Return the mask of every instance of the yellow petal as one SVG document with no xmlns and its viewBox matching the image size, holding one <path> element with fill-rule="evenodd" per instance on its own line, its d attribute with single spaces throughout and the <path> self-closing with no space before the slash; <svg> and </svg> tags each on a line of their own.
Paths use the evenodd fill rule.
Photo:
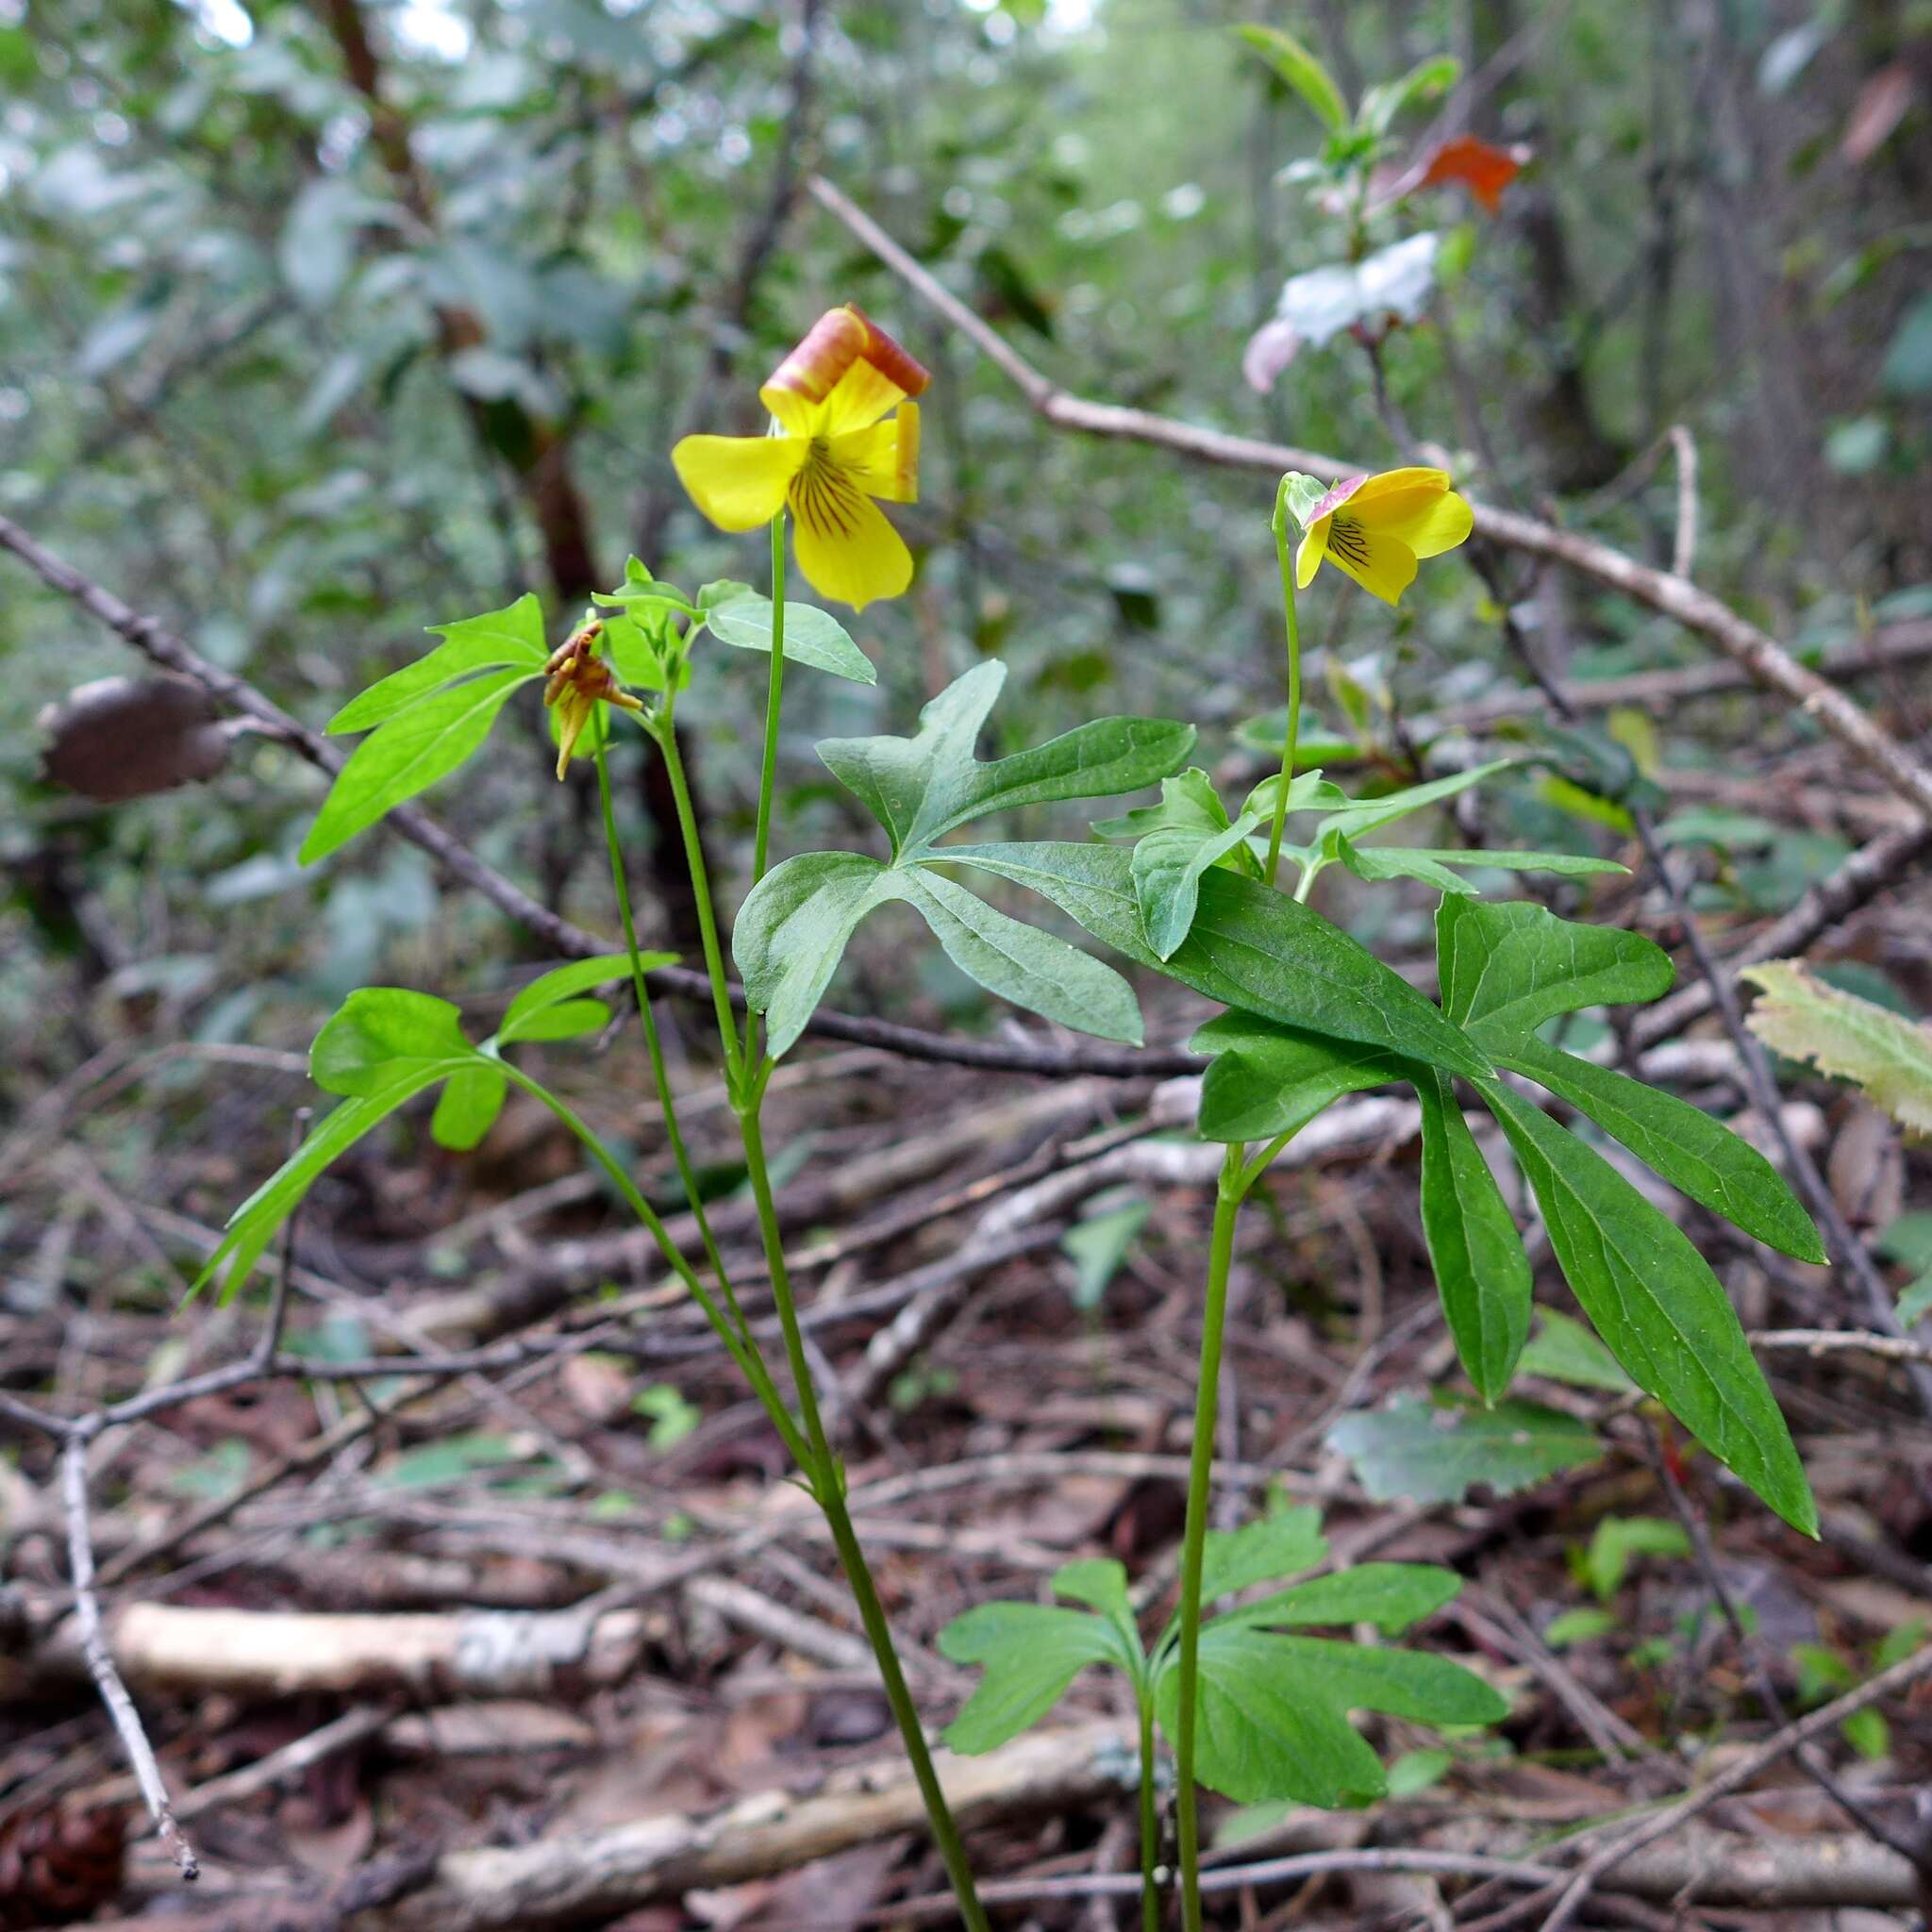
<svg viewBox="0 0 1932 1932">
<path fill-rule="evenodd" d="M 1366 511 L 1368 506 L 1384 497 L 1403 494 L 1420 489 L 1438 494 L 1448 490 L 1451 480 L 1447 473 L 1440 469 L 1425 467 L 1406 467 L 1372 475 L 1363 480 L 1353 495 L 1351 507 L 1360 513 Z"/>
<path fill-rule="evenodd" d="M 882 513 L 845 473 L 823 462 L 800 476 L 791 498 L 796 522 L 795 545 L 798 564 L 807 580 L 822 596 L 848 603 L 860 609 L 870 602 L 901 594 L 910 582 L 913 562 L 904 542 Z"/>
<path fill-rule="evenodd" d="M 1295 577 L 1297 589 L 1306 589 L 1310 584 L 1327 550 L 1333 515 L 1319 519 L 1308 528 L 1297 549 Z"/>
<path fill-rule="evenodd" d="M 555 775 L 560 781 L 564 779 L 577 742 L 593 710 L 595 701 L 572 689 L 565 694 L 557 707 L 557 717 L 558 731 L 558 754 Z"/>
<path fill-rule="evenodd" d="M 920 443 L 919 407 L 908 400 L 888 421 L 828 439 L 828 458 L 852 476 L 858 487 L 871 496 L 896 502 L 917 501 L 917 471 Z"/>
<path fill-rule="evenodd" d="M 727 532 L 749 530 L 769 523 L 785 502 L 787 490 L 806 459 L 809 444 L 794 437 L 731 438 L 716 436 L 692 436 L 682 439 L 673 449 L 673 462 L 685 488 L 703 514 Z"/>
<path fill-rule="evenodd" d="M 1393 606 L 1417 575 L 1416 554 L 1401 541 L 1343 513 L 1336 515 L 1328 534 L 1327 559 L 1380 600 Z"/>
<path fill-rule="evenodd" d="M 1471 535 L 1474 512 L 1466 500 L 1453 491 L 1391 497 L 1375 506 L 1373 514 L 1364 514 L 1363 522 L 1407 546 L 1419 558 L 1428 558 L 1457 546 Z"/>
<path fill-rule="evenodd" d="M 791 434 L 807 436 L 821 432 L 825 400 L 865 349 L 868 333 L 865 318 L 848 307 L 827 310 L 786 357 L 759 391 L 761 402 Z"/>
</svg>

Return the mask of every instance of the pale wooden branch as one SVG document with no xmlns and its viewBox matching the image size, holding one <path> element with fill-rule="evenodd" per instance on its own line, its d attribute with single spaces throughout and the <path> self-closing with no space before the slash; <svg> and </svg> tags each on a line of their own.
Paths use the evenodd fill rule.
<svg viewBox="0 0 1932 1932">
<path fill-rule="evenodd" d="M 1682 576 L 1655 569 L 1592 539 L 1510 510 L 1474 503 L 1474 532 L 1495 543 L 1555 562 L 1649 608 L 1711 642 L 1745 668 L 1756 680 L 1802 708 L 1924 816 L 1932 819 L 1932 774 L 1865 712 L 1790 656 L 1767 634 Z M 1234 435 L 1146 411 L 1074 396 L 1035 368 L 828 180 L 815 175 L 807 184 L 815 199 L 940 315 L 998 366 L 1048 423 L 1081 433 L 1149 443 L 1203 462 L 1275 474 L 1293 469 L 1333 478 L 1352 467 L 1321 453 Z"/>
<path fill-rule="evenodd" d="M 135 1602 L 103 1615 L 93 1596 L 91 1566 L 82 1576 L 76 1565 L 75 1611 L 40 1640 L 0 1659 L 0 1688 L 13 1694 L 41 1675 L 88 1670 L 121 1724 L 104 1672 L 131 1713 L 124 1679 L 156 1691 L 178 1690 L 255 1697 L 306 1694 L 366 1694 L 390 1688 L 422 1695 L 509 1697 L 555 1693 L 572 1684 L 614 1682 L 632 1669 L 645 1632 L 642 1612 L 581 1608 L 544 1612 L 468 1610 L 453 1613 L 341 1613 L 264 1611 Z M 75 1437 L 67 1450 L 71 1504 Z M 149 1804 L 165 1803 L 157 1774 Z"/>
<path fill-rule="evenodd" d="M 104 1635 L 94 1581 L 94 1568 L 87 1493 L 89 1433 L 70 1433 L 62 1448 L 61 1466 L 71 1578 L 75 1596 L 74 1624 L 80 1657 L 111 1719 L 157 1833 L 178 1867 L 183 1881 L 193 1882 L 200 1874 L 195 1852 L 177 1824 L 167 1786 L 139 1714 Z"/>
</svg>

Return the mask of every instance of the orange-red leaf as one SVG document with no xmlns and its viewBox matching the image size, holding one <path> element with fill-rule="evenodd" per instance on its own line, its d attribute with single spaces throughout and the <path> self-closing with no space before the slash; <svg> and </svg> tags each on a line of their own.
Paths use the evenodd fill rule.
<svg viewBox="0 0 1932 1932">
<path fill-rule="evenodd" d="M 1525 144 L 1498 145 L 1466 133 L 1448 138 L 1436 147 L 1424 165 L 1417 185 L 1424 187 L 1459 183 L 1467 188 L 1486 212 L 1493 216 L 1499 208 L 1502 194 L 1530 158 L 1531 151 Z"/>
</svg>

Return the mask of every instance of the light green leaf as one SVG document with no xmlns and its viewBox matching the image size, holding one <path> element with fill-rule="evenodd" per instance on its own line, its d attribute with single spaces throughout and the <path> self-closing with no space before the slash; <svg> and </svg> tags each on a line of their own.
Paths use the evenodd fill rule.
<svg viewBox="0 0 1932 1932">
<path fill-rule="evenodd" d="M 508 1082 L 500 1067 L 480 1059 L 475 1064 L 459 1068 L 448 1077 L 432 1117 L 430 1133 L 437 1145 L 455 1151 L 469 1151 L 480 1143 L 496 1121 L 507 1095 Z"/>
<path fill-rule="evenodd" d="M 1446 1078 L 1436 1070 L 1422 1070 L 1416 1085 L 1422 1107 L 1421 1215 L 1446 1319 L 1467 1374 L 1486 1403 L 1495 1403 L 1506 1391 L 1526 1337 L 1532 1302 L 1532 1271 L 1515 1223 Z"/>
<path fill-rule="evenodd" d="M 1296 92 L 1331 133 L 1340 133 L 1348 120 L 1348 109 L 1341 92 L 1321 61 L 1290 34 L 1260 23 L 1237 25 L 1233 31 L 1265 61 L 1277 77 Z"/>
<path fill-rule="evenodd" d="M 1748 1025 L 1766 1044 L 1790 1058 L 1811 1063 L 1826 1074 L 1855 1082 L 1876 1104 L 1912 1132 L 1932 1135 L 1932 1030 L 1863 998 L 1833 988 L 1797 960 L 1780 960 L 1742 968 L 1740 975 L 1761 989 L 1747 1019 Z"/>
<path fill-rule="evenodd" d="M 1532 1039 L 1519 1044 L 1504 1062 L 1578 1109 L 1682 1192 L 1774 1249 L 1807 1262 L 1824 1265 L 1827 1257 L 1811 1220 L 1771 1162 L 1745 1140 L 1685 1101 Z"/>
<path fill-rule="evenodd" d="M 1169 958 L 1186 938 L 1196 913 L 1200 875 L 1240 850 L 1260 822 L 1253 813 L 1244 813 L 1225 830 L 1209 835 L 1171 828 L 1149 833 L 1134 846 L 1131 857 L 1131 873 L 1146 941 L 1161 960 Z"/>
<path fill-rule="evenodd" d="M 1474 1674 L 1442 1657 L 1268 1632 L 1222 1621 L 1202 1631 L 1195 1769 L 1204 1784 L 1243 1804 L 1283 1797 L 1329 1807 L 1381 1795 L 1387 1786 L 1379 1761 L 1346 1719 L 1350 1709 L 1373 1710 L 1432 1724 L 1488 1724 L 1507 1716 L 1507 1705 Z M 1170 1739 L 1178 1724 L 1178 1670 L 1171 1665 L 1156 1680 L 1156 1709 Z"/>
<path fill-rule="evenodd" d="M 1216 1623 L 1201 1632 L 1195 1734 L 1195 1770 L 1200 1782 L 1243 1805 L 1281 1798 L 1331 1808 L 1382 1795 L 1386 1787 L 1381 1763 L 1328 1693 L 1326 1685 L 1296 1669 L 1305 1659 L 1281 1656 L 1273 1648 L 1296 1640 Z M 1170 1740 L 1179 1733 L 1178 1667 L 1163 1670 L 1156 1679 L 1155 1701 L 1159 1724 Z"/>
<path fill-rule="evenodd" d="M 1538 1309 L 1538 1331 L 1524 1347 L 1518 1365 L 1520 1372 L 1577 1387 L 1600 1390 L 1622 1395 L 1633 1392 L 1637 1388 L 1603 1343 L 1583 1324 L 1557 1310 Z"/>
<path fill-rule="evenodd" d="M 745 899 L 733 930 L 733 953 L 753 1011 L 765 1015 L 770 1054 L 780 1057 L 799 1038 L 837 968 L 853 932 L 870 910 L 897 894 L 887 868 L 870 858 L 852 853 L 809 853 L 791 858 L 772 870 Z"/>
<path fill-rule="evenodd" d="M 1315 829 L 1315 842 L 1338 833 L 1354 841 L 1473 787 L 1498 772 L 1510 768 L 1518 760 L 1505 758 L 1487 762 L 1440 778 L 1393 791 L 1378 798 L 1352 803 L 1324 818 Z"/>
<path fill-rule="evenodd" d="M 1095 721 L 1040 746 L 985 765 L 973 757 L 977 737 L 1005 681 L 1005 665 L 990 659 L 966 674 L 922 708 L 919 734 L 910 740 L 889 737 L 824 741 L 817 747 L 822 760 L 872 811 L 891 839 L 895 864 L 915 862 L 944 833 L 991 811 L 1040 803 L 1122 793 L 1152 784 L 1174 770 L 1193 741 L 1191 725 L 1123 717 Z"/>
<path fill-rule="evenodd" d="M 610 1023 L 612 1009 L 605 1000 L 593 998 L 575 998 L 553 1003 L 520 1022 L 515 1038 L 517 1041 L 550 1042 L 574 1039 L 599 1030 Z M 499 1044 L 513 1043 L 500 1039 Z"/>
<path fill-rule="evenodd" d="M 1300 1573 L 1324 1559 L 1328 1546 L 1321 1527 L 1321 1511 L 1316 1507 L 1305 1506 L 1279 1510 L 1230 1531 L 1208 1531 L 1204 1548 L 1202 1596 L 1205 1603 L 1235 1593 L 1255 1584 Z"/>
<path fill-rule="evenodd" d="M 381 724 L 357 749 L 339 774 L 299 853 L 300 862 L 308 864 L 328 856 L 399 805 L 428 788 L 465 761 L 482 744 L 503 705 L 517 689 L 541 675 L 541 672 L 513 669 L 486 674 L 412 703 Z"/>
<path fill-rule="evenodd" d="M 455 678 L 498 665 L 541 672 L 547 658 L 540 600 L 531 592 L 506 608 L 429 629 L 444 641 L 430 652 L 369 687 L 332 718 L 325 728 L 331 734 L 366 731 L 403 710 L 424 694 Z"/>
<path fill-rule="evenodd" d="M 1135 963 L 1158 970 L 1213 999 L 1311 1032 L 1389 1049 L 1463 1074 L 1484 1069 L 1485 1057 L 1423 996 L 1354 940 L 1284 894 L 1219 868 L 1200 879 L 1199 909 L 1188 940 L 1163 963 L 1144 942 L 1127 854 L 1112 847 L 1044 842 L 945 847 L 944 858 L 1007 876 L 1053 901 L 1091 933 Z"/>
<path fill-rule="evenodd" d="M 387 1084 L 391 1067 L 398 1063 L 462 1064 L 479 1058 L 462 1032 L 460 1010 L 449 1001 L 402 988 L 367 988 L 352 992 L 319 1032 L 309 1053 L 309 1075 L 325 1091 L 352 1096 L 365 1095 Z"/>
<path fill-rule="evenodd" d="M 894 871 L 887 875 L 891 891 L 919 911 L 954 964 L 978 984 L 1013 1004 L 1075 1030 L 1138 1046 L 1143 1038 L 1140 1008 L 1132 989 L 1117 972 L 1054 935 L 1024 924 L 990 907 L 958 885 L 936 874 Z"/>
<path fill-rule="evenodd" d="M 1138 1199 L 1076 1223 L 1062 1238 L 1059 1249 L 1074 1262 L 1076 1279 L 1072 1297 L 1075 1307 L 1087 1312 L 1098 1308 L 1107 1290 L 1151 1213 L 1151 1203 Z"/>
<path fill-rule="evenodd" d="M 784 652 L 787 663 L 800 662 L 858 683 L 869 685 L 876 683 L 876 670 L 841 625 L 828 613 L 814 605 L 786 601 Z M 705 618 L 711 632 L 726 644 L 769 655 L 772 647 L 773 606 L 770 599 L 749 590 L 708 607 Z"/>
<path fill-rule="evenodd" d="M 1601 1459 L 1605 1447 L 1589 1425 L 1561 1412 L 1516 1399 L 1485 1407 L 1404 1396 L 1384 1409 L 1348 1414 L 1327 1432 L 1327 1446 L 1349 1458 L 1373 1501 L 1405 1497 L 1420 1502 L 1459 1502 L 1475 1484 L 1488 1485 L 1499 1497 L 1511 1494 L 1547 1476 Z"/>
<path fill-rule="evenodd" d="M 1437 943 L 1443 1011 L 1491 1053 L 1513 1051 L 1550 1018 L 1591 1006 L 1651 1000 L 1668 990 L 1675 974 L 1667 953 L 1641 935 L 1559 920 L 1541 907 L 1526 902 L 1491 903 L 1446 897 L 1437 914 Z"/>
<path fill-rule="evenodd" d="M 1131 1670 L 1118 1632 L 1105 1617 L 1059 1607 L 1012 1602 L 981 1604 L 952 1622 L 939 1634 L 938 1648 L 953 1663 L 984 1665 L 985 1677 L 942 1737 L 951 1749 L 970 1756 L 992 1750 L 1025 1730 L 1056 1704 L 1080 1670 L 1092 1663 L 1113 1663 Z"/>
<path fill-rule="evenodd" d="M 391 1062 L 390 1075 L 362 1095 L 346 1099 L 318 1121 L 291 1157 L 239 1207 L 229 1218 L 224 1237 L 191 1287 L 191 1296 L 219 1276 L 224 1302 L 242 1288 L 278 1231 L 324 1171 L 389 1115 L 441 1078 L 448 1069 L 437 1062 L 408 1060 Z"/>
<path fill-rule="evenodd" d="M 1461 867 L 1545 872 L 1569 876 L 1624 872 L 1628 869 L 1612 861 L 1574 855 L 1542 852 L 1436 849 L 1387 846 L 1359 847 L 1343 833 L 1334 839 L 1336 854 L 1357 875 L 1373 882 L 1409 876 L 1447 892 L 1474 896 L 1477 889 L 1452 868 Z"/>
<path fill-rule="evenodd" d="M 1218 1624 L 1236 1624 L 1249 1627 L 1287 1627 L 1371 1624 L 1386 1636 L 1395 1636 L 1457 1597 L 1462 1580 L 1452 1572 L 1431 1565 L 1370 1562 L 1309 1580 L 1240 1607 L 1215 1620 Z"/>
<path fill-rule="evenodd" d="M 1357 117 L 1357 125 L 1378 137 L 1386 134 L 1398 115 L 1413 105 L 1437 98 L 1456 85 L 1461 75 L 1461 64 L 1454 56 L 1441 55 L 1423 59 L 1396 80 L 1367 89 Z"/>
<path fill-rule="evenodd" d="M 1601 1602 L 1607 1602 L 1622 1585 L 1632 1560 L 1639 1556 L 1686 1557 L 1692 1553 L 1690 1542 L 1683 1527 L 1675 1522 L 1653 1517 L 1624 1518 L 1606 1517 L 1597 1524 L 1584 1558 L 1585 1577 Z"/>
<path fill-rule="evenodd" d="M 1584 1606 L 1565 1611 L 1553 1618 L 1542 1633 L 1544 1641 L 1551 1650 L 1557 1651 L 1608 1634 L 1617 1627 L 1617 1620 L 1613 1613 L 1598 1607 Z"/>
<path fill-rule="evenodd" d="M 1324 843 L 1324 852 L 1330 852 L 1360 878 L 1373 883 L 1401 878 L 1413 878 L 1445 893 L 1474 896 L 1477 888 L 1450 870 L 1434 856 L 1416 849 L 1397 847 L 1358 848 L 1343 834 L 1334 834 Z"/>
<path fill-rule="evenodd" d="M 496 1038 L 504 1044 L 527 1037 L 526 1023 L 542 1010 L 595 988 L 632 977 L 628 954 L 611 954 L 572 961 L 549 971 L 521 988 L 506 1009 Z M 677 955 L 665 952 L 641 953 L 641 963 L 646 973 L 676 963 Z"/>
<path fill-rule="evenodd" d="M 1134 1619 L 1125 1567 L 1114 1558 L 1080 1560 L 1061 1567 L 1051 1577 L 1051 1588 L 1056 1595 L 1082 1604 L 1131 1627 Z"/>
<path fill-rule="evenodd" d="M 1215 1056 L 1204 1080 L 1197 1124 L 1204 1139 L 1226 1142 L 1270 1140 L 1302 1126 L 1344 1094 L 1415 1078 L 1420 1069 L 1399 1056 L 1278 1024 L 1249 1013 L 1227 1011 L 1198 1029 L 1190 1044 L 1192 1051 Z"/>
<path fill-rule="evenodd" d="M 1324 777 L 1319 767 L 1296 772 L 1290 781 L 1286 817 L 1312 810 L 1328 810 L 1352 804 L 1346 792 Z M 1278 771 L 1255 785 L 1244 803 L 1242 809 L 1265 823 L 1272 821 L 1282 784 Z"/>
<path fill-rule="evenodd" d="M 1099 837 L 1139 839 L 1148 833 L 1164 829 L 1184 830 L 1210 836 L 1225 830 L 1231 821 L 1208 773 L 1198 767 L 1191 767 L 1161 779 L 1161 799 L 1158 805 L 1134 808 L 1118 817 L 1093 822 L 1092 829 Z"/>
<path fill-rule="evenodd" d="M 1657 1398 L 1780 1516 L 1806 1534 L 1816 1534 L 1816 1507 L 1785 1422 L 1749 1347 L 1735 1311 L 1707 1262 L 1685 1235 L 1600 1156 L 1495 1080 L 1475 1083 L 1506 1133 L 1539 1202 L 1558 1262 L 1594 1327 L 1633 1379 Z"/>
</svg>

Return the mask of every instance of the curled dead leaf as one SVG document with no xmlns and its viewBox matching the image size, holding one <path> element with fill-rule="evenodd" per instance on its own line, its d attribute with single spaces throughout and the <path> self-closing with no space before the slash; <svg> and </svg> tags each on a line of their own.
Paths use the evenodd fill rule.
<svg viewBox="0 0 1932 1932">
<path fill-rule="evenodd" d="M 43 777 L 98 803 L 117 803 L 210 779 L 225 768 L 237 726 L 218 720 L 213 701 L 198 687 L 182 679 L 110 677 L 79 687 L 63 701 L 46 708 L 37 722 L 46 740 L 42 761 Z"/>
</svg>

